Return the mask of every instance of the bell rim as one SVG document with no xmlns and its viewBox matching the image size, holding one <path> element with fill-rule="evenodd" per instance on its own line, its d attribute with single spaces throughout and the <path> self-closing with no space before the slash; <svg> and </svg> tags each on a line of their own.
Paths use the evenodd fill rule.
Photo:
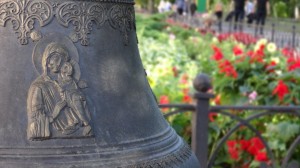
<svg viewBox="0 0 300 168">
<path fill-rule="evenodd" d="M 111 146 L 105 151 L 95 144 L 95 146 L 79 146 L 73 147 L 74 150 L 59 154 L 52 150 L 52 153 L 44 154 L 40 153 L 48 150 L 44 148 L 36 149 L 38 148 L 24 148 L 18 151 L 12 149 L 12 148 L 6 150 L 12 153 L 11 154 L 2 152 L 0 151 L 0 165 L 2 164 L 15 166 L 16 165 L 21 165 L 25 168 L 29 165 L 36 165 L 47 168 L 64 168 L 68 165 L 83 167 L 123 167 L 127 168 L 134 167 L 141 167 L 155 165 L 179 165 L 183 163 L 193 155 L 190 148 L 176 133 L 170 126 L 169 128 L 164 131 L 165 135 L 156 136 L 157 140 L 149 139 L 146 142 L 148 143 L 136 144 L 128 149 L 128 145 L 123 144 L 123 147 L 115 147 Z M 36 154 L 29 154 L 28 151 L 37 152 Z M 60 148 L 66 150 L 66 147 Z M 77 149 L 85 149 L 82 151 Z M 86 152 L 92 152 L 90 153 L 84 153 Z"/>
</svg>

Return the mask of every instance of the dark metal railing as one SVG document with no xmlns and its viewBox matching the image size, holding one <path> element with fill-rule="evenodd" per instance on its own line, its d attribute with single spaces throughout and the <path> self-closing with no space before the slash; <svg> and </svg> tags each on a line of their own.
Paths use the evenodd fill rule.
<svg viewBox="0 0 300 168">
<path fill-rule="evenodd" d="M 262 135 L 262 133 L 256 128 L 251 123 L 253 120 L 272 115 L 272 116 L 280 114 L 281 115 L 292 115 L 300 118 L 300 107 L 298 106 L 288 107 L 290 106 L 210 106 L 210 99 L 214 97 L 213 95 L 207 92 L 210 85 L 202 81 L 206 81 L 208 80 L 198 79 L 205 76 L 202 75 L 197 77 L 194 81 L 194 86 L 197 91 L 194 95 L 196 102 L 195 104 L 169 104 L 159 105 L 160 108 L 167 108 L 172 109 L 172 111 L 163 115 L 167 118 L 173 115 L 181 113 L 192 112 L 192 148 L 200 162 L 200 165 L 209 168 L 213 167 L 216 160 L 221 149 L 225 144 L 232 134 L 236 132 L 242 126 L 244 126 L 254 133 L 261 141 L 265 147 L 269 159 L 268 166 L 265 162 L 261 162 L 261 167 L 275 168 L 279 167 L 284 168 L 299 168 L 298 164 L 294 162 L 290 162 L 292 155 L 297 148 L 300 143 L 300 135 L 296 137 L 288 149 L 286 155 L 283 159 L 279 165 L 266 140 Z M 233 121 L 238 122 L 228 130 L 224 136 L 219 139 L 215 148 L 210 150 L 208 149 L 209 123 L 209 113 L 216 113 L 221 116 L 225 116 L 229 117 Z M 245 112 L 246 111 L 252 111 L 251 115 L 245 118 L 239 116 L 238 114 Z M 200 84 L 195 84 L 196 80 L 200 81 Z M 232 113 L 229 111 L 236 111 L 237 114 Z"/>
<path fill-rule="evenodd" d="M 255 20 L 252 24 L 248 24 L 245 19 L 240 22 L 235 22 L 233 17 L 230 21 L 225 21 L 224 18 L 221 20 L 216 20 L 212 21 L 212 25 L 208 28 L 211 30 L 218 33 L 226 33 L 243 32 L 251 35 L 258 38 L 265 38 L 272 42 L 276 43 L 278 47 L 282 48 L 285 47 L 295 48 L 299 47 L 300 43 L 300 26 L 299 21 L 294 20 L 286 21 L 286 20 L 267 18 L 264 26 L 256 25 Z M 180 16 L 175 14 L 171 17 L 177 22 L 183 23 L 190 26 L 194 28 L 201 28 L 206 29 L 205 24 L 206 21 L 202 18 L 198 16 Z M 260 33 L 262 29 L 263 34 Z"/>
</svg>

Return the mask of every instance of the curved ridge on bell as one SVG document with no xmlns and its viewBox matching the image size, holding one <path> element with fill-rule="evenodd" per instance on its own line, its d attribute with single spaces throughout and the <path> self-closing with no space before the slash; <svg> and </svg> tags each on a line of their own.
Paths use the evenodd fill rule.
<svg viewBox="0 0 300 168">
<path fill-rule="evenodd" d="M 61 147 L 57 146 L 52 148 L 29 148 L 7 149 L 0 149 L 0 162 L 4 160 L 6 161 L 8 166 L 13 166 L 21 164 L 26 168 L 28 168 L 35 164 L 30 161 L 35 160 L 36 164 L 43 167 L 48 168 L 75 167 L 89 167 L 93 168 L 100 167 L 106 168 L 107 167 L 142 168 L 155 165 L 162 168 L 171 167 L 183 167 L 182 163 L 186 165 L 188 160 L 195 160 L 190 148 L 181 138 L 179 138 L 173 129 L 170 127 L 159 135 L 151 137 L 150 138 L 125 144 L 119 144 L 119 146 L 106 146 L 108 147 L 93 145 L 87 146 Z M 17 152 L 18 157 L 15 156 Z"/>
</svg>

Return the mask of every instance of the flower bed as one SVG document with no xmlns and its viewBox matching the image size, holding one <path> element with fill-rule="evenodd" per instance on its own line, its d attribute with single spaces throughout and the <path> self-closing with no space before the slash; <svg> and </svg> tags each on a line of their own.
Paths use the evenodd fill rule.
<svg viewBox="0 0 300 168">
<path fill-rule="evenodd" d="M 196 74 L 201 72 L 209 75 L 213 81 L 213 92 L 216 96 L 211 105 L 300 105 L 300 58 L 298 53 L 288 48 L 281 49 L 264 39 L 256 39 L 250 35 L 242 33 L 224 34 L 219 35 L 208 33 L 202 30 L 190 28 L 186 25 L 175 23 L 171 20 L 165 21 L 166 15 L 143 16 L 137 14 L 137 31 L 139 42 L 139 49 L 143 63 L 148 75 L 149 82 L 160 104 L 177 103 L 193 103 L 192 95 L 193 91 L 191 83 Z M 257 137 L 248 130 L 241 127 L 236 133 L 232 135 L 220 153 L 216 163 L 222 167 L 256 167 L 261 162 L 269 162 L 265 148 Z M 299 120 L 295 117 L 283 115 L 276 115 L 272 117 L 263 117 L 250 124 L 258 128 L 267 140 L 271 149 L 275 154 L 276 160 L 280 161 L 285 156 L 287 148 L 296 135 L 300 133 Z M 209 128 L 209 147 L 213 150 L 217 141 L 224 135 L 233 124 L 230 119 L 211 113 Z M 191 131 L 190 122 L 191 118 L 190 114 L 180 114 L 170 118 L 169 120 L 174 129 L 188 141 L 190 141 Z M 231 112 L 242 117 L 250 116 L 253 112 Z M 299 154 L 293 158 L 300 161 Z M 163 113 L 169 109 L 162 109 Z M 273 130 L 272 132 L 265 130 Z"/>
</svg>

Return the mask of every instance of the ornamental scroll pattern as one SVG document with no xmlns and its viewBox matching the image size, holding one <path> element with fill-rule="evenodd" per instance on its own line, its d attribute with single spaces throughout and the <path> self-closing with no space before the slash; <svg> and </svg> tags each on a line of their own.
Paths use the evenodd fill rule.
<svg viewBox="0 0 300 168">
<path fill-rule="evenodd" d="M 10 21 L 13 27 L 13 29 L 18 35 L 19 42 L 23 45 L 28 44 L 28 41 L 29 35 L 32 31 L 34 29 L 34 25 L 36 20 L 38 21 L 41 27 L 45 26 L 47 24 L 52 20 L 53 16 L 53 14 L 52 5 L 48 2 L 44 0 L 36 0 L 32 1 L 28 0 L 5 0 L 0 2 L 0 25 L 5 27 L 6 23 L 6 22 Z"/>
<path fill-rule="evenodd" d="M 93 23 L 95 23 L 98 29 L 108 21 L 112 28 L 120 31 L 123 36 L 125 46 L 129 43 L 128 35 L 131 30 L 135 29 L 135 22 L 134 9 L 132 5 L 113 5 L 109 10 L 99 3 L 85 2 L 75 2 L 69 1 L 61 4 L 57 6 L 56 15 L 57 19 L 60 24 L 66 27 L 71 23 L 73 24 L 75 37 L 71 38 L 76 42 L 75 38 L 81 40 L 81 44 L 85 46 L 89 44 L 88 38 L 88 34 L 90 34 L 92 30 Z"/>
<path fill-rule="evenodd" d="M 57 19 L 60 24 L 66 27 L 68 27 L 69 23 L 72 23 L 74 26 L 75 35 L 76 37 L 71 39 L 77 39 L 81 40 L 81 44 L 85 46 L 87 46 L 89 42 L 88 39 L 88 35 L 92 30 L 93 21 L 97 26 L 99 29 L 101 25 L 102 26 L 105 21 L 105 10 L 103 6 L 99 3 L 88 3 L 82 2 L 78 3 L 70 2 L 66 2 L 61 4 L 60 4 L 57 9 L 56 14 Z"/>
<path fill-rule="evenodd" d="M 115 5 L 117 6 L 112 7 L 109 12 L 109 18 L 111 18 L 109 21 L 110 25 L 115 29 L 119 29 L 121 33 L 123 36 L 123 40 L 125 45 L 128 45 L 129 41 L 128 35 L 131 30 L 134 29 L 135 29 L 135 21 L 134 10 L 132 6 L 130 6 L 124 7 L 120 5 Z"/>
<path fill-rule="evenodd" d="M 129 35 L 130 31 L 135 30 L 135 18 L 133 4 L 128 2 L 122 4 L 116 3 L 123 0 L 118 0 L 107 3 L 101 0 L 81 1 L 80 0 L 74 1 L 65 1 L 65 2 L 42 0 L 0 0 L 0 25 L 5 27 L 7 22 L 11 23 L 14 31 L 18 34 L 18 39 L 22 45 L 28 44 L 28 40 L 30 37 L 35 41 L 41 38 L 36 39 L 32 37 L 41 37 L 40 32 L 34 30 L 36 20 L 41 27 L 43 27 L 52 21 L 52 17 L 56 17 L 59 24 L 67 28 L 71 23 L 74 27 L 71 39 L 75 42 L 80 41 L 83 46 L 89 45 L 89 39 L 88 35 L 91 34 L 94 24 L 98 29 L 107 22 L 114 30 L 119 30 L 123 38 L 124 44 L 128 46 L 129 40 Z"/>
</svg>

